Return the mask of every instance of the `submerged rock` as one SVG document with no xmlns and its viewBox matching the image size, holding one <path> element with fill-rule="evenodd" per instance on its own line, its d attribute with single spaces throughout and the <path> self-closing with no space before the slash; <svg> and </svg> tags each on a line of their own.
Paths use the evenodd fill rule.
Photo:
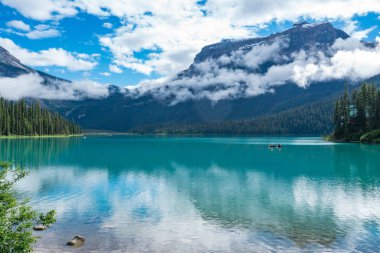
<svg viewBox="0 0 380 253">
<path fill-rule="evenodd" d="M 47 227 L 43 225 L 37 225 L 32 228 L 36 231 L 42 231 L 47 229 Z"/>
<path fill-rule="evenodd" d="M 67 245 L 75 247 L 79 247 L 83 246 L 84 242 L 85 242 L 85 238 L 79 235 L 76 235 L 71 241 L 67 242 Z"/>
</svg>

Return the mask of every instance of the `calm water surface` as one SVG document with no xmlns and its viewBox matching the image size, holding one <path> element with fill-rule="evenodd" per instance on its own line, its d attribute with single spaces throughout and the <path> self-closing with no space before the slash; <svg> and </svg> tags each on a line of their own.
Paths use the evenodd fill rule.
<svg viewBox="0 0 380 253">
<path fill-rule="evenodd" d="M 259 252 L 380 252 L 380 146 L 352 144 L 335 144 L 324 142 L 317 138 L 176 138 L 115 136 L 62 139 L 34 139 L 0 140 L 0 160 L 16 161 L 31 170 L 31 174 L 16 186 L 21 195 L 30 197 L 32 205 L 42 210 L 56 209 L 58 221 L 51 229 L 41 233 L 42 237 L 35 246 L 36 252 Z M 86 243 L 82 248 L 74 250 L 64 244 L 77 233 L 87 238 Z M 283 143 L 282 151 L 267 149 L 268 143 Z"/>
</svg>

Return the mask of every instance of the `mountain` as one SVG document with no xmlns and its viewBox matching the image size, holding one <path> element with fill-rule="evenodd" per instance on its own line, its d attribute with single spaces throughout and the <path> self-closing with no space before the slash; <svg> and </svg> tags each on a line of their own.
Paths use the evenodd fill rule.
<svg viewBox="0 0 380 253">
<path fill-rule="evenodd" d="M 255 97 L 230 100 L 222 100 L 215 104 L 206 99 L 198 100 L 190 100 L 171 106 L 165 101 L 158 100 L 151 96 L 144 96 L 133 99 L 120 93 L 114 93 L 104 100 L 90 99 L 83 101 L 44 101 L 45 105 L 52 109 L 57 111 L 67 118 L 72 119 L 85 129 L 91 129 L 116 131 L 121 132 L 144 128 L 145 129 L 154 129 L 163 125 L 204 123 L 205 124 L 235 120 L 253 119 L 259 117 L 269 115 L 274 115 L 283 112 L 305 105 L 315 104 L 325 101 L 329 103 L 331 108 L 334 99 L 343 93 L 344 82 L 337 83 L 328 83 L 312 85 L 307 89 L 299 88 L 298 86 L 290 84 L 278 87 L 275 93 L 270 93 Z M 330 125 L 318 132 L 324 132 L 332 126 Z"/>
<path fill-rule="evenodd" d="M 56 82 L 58 81 L 63 82 L 70 82 L 70 81 L 53 76 L 48 74 L 41 71 L 36 70 L 25 65 L 21 63 L 21 61 L 9 53 L 7 50 L 0 46 L 0 76 L 5 77 L 12 77 L 10 78 L 16 77 L 21 75 L 34 73 L 37 74 L 43 78 L 45 84 L 48 85 L 48 84 L 52 85 Z"/>
<path fill-rule="evenodd" d="M 338 39 L 346 40 L 350 37 L 344 32 L 335 28 L 329 23 L 315 24 L 300 23 L 294 25 L 291 29 L 262 38 L 239 40 L 224 40 L 219 43 L 204 47 L 189 68 L 181 72 L 169 83 L 142 93 L 125 90 L 116 86 L 109 86 L 110 95 L 103 99 L 86 99 L 79 101 L 44 100 L 43 104 L 50 109 L 57 111 L 65 117 L 73 120 L 83 128 L 92 130 L 152 132 L 177 132 L 172 128 L 190 129 L 192 133 L 201 132 L 214 132 L 203 130 L 212 127 L 222 129 L 221 125 L 229 124 L 229 128 L 236 129 L 244 125 L 247 133 L 293 133 L 312 134 L 329 132 L 332 127 L 332 110 L 335 99 L 343 93 L 344 85 L 350 80 L 342 79 L 317 80 L 303 86 L 289 80 L 282 83 L 268 81 L 267 77 L 269 70 L 291 65 L 295 55 L 304 52 L 313 56 L 321 52 L 327 57 L 331 57 L 331 47 Z M 188 86 L 189 80 L 201 84 L 209 75 L 210 70 L 215 77 L 218 73 L 227 73 L 238 76 L 242 73 L 250 78 L 266 76 L 265 85 L 258 81 L 258 86 L 265 87 L 257 94 L 246 95 L 250 89 L 257 87 L 242 79 L 234 83 L 222 77 L 209 85 L 199 88 L 200 85 Z M 6 51 L 1 56 L 1 60 L 7 66 L 0 73 L 7 76 L 16 76 L 23 71 L 35 71 L 23 65 Z M 211 100 L 198 94 L 222 92 L 232 87 L 238 91 L 234 95 Z M 175 101 L 177 95 L 183 93 L 183 89 L 193 98 Z M 368 47 L 374 47 L 372 43 L 362 43 Z M 51 78 L 44 73 L 36 72 L 46 78 Z M 306 127 L 307 123 L 318 127 Z M 204 66 L 211 67 L 203 70 Z M 375 82 L 380 79 L 374 77 Z"/>
<path fill-rule="evenodd" d="M 272 45 L 276 40 L 283 39 L 288 43 L 286 47 L 282 48 L 280 53 L 282 57 L 288 57 L 292 54 L 301 50 L 310 51 L 318 51 L 327 52 L 337 39 L 348 39 L 350 36 L 343 31 L 335 28 L 331 23 L 310 24 L 306 22 L 294 24 L 292 28 L 280 33 L 271 34 L 270 36 L 262 38 L 256 38 L 240 40 L 224 40 L 219 43 L 210 45 L 203 48 L 200 53 L 196 55 L 194 62 L 188 69 L 179 74 L 180 77 L 197 75 L 198 74 L 195 67 L 198 64 L 211 59 L 215 60 L 223 56 L 231 56 L 233 52 L 242 51 L 243 54 L 248 52 L 254 48 L 263 45 Z M 257 72 L 262 73 L 275 64 L 273 61 L 265 61 L 259 67 Z M 247 68 L 247 66 L 242 67 Z"/>
</svg>

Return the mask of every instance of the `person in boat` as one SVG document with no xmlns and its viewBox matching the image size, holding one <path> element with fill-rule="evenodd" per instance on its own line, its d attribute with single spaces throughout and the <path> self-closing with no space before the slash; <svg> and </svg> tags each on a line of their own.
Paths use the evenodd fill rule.
<svg viewBox="0 0 380 253">
<path fill-rule="evenodd" d="M 278 149 L 282 148 L 282 145 L 280 144 L 274 145 L 276 144 L 270 144 L 269 143 L 268 148 L 272 148 L 270 149 L 274 148 L 278 148 Z"/>
</svg>

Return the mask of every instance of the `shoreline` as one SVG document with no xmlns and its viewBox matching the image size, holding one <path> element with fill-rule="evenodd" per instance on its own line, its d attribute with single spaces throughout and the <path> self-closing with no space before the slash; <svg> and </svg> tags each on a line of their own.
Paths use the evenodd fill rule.
<svg viewBox="0 0 380 253">
<path fill-rule="evenodd" d="M 350 139 L 348 136 L 346 139 L 337 139 L 330 135 L 326 136 L 323 136 L 323 139 L 326 141 L 337 143 L 345 143 L 360 144 L 379 145 L 380 143 L 380 139 L 376 137 L 379 137 L 377 136 L 371 136 L 371 134 L 373 134 L 379 131 L 380 130 L 374 130 L 376 131 L 372 131 L 362 134 L 361 134 L 359 138 L 354 138 Z"/>
<path fill-rule="evenodd" d="M 132 133 L 124 132 L 126 133 L 120 132 L 109 133 L 107 132 L 101 132 L 97 133 L 93 132 L 86 133 L 86 132 L 82 135 L 89 136 L 145 136 L 166 137 L 269 137 L 311 137 L 324 139 L 324 136 L 322 135 L 304 134 L 306 135 L 287 134 L 269 135 L 261 134 L 263 135 L 257 134 L 205 134 L 200 133 L 198 134 L 178 134 L 156 133 Z"/>
<path fill-rule="evenodd" d="M 85 135 L 83 134 L 74 134 L 70 135 L 14 135 L 4 136 L 0 136 L 0 140 L 3 139 L 30 139 L 55 138 L 66 138 L 81 137 Z"/>
<path fill-rule="evenodd" d="M 250 138 L 259 137 L 266 137 L 270 138 L 283 137 L 309 137 L 320 138 L 326 142 L 341 143 L 379 145 L 380 142 L 361 142 L 358 140 L 339 140 L 335 139 L 331 136 L 302 135 L 287 134 L 285 135 L 252 135 L 236 134 L 238 135 L 230 134 L 176 134 L 150 133 L 142 133 L 104 132 L 89 132 L 87 133 L 85 132 L 81 134 L 61 135 L 18 135 L 0 136 L 0 140 L 5 139 L 37 139 L 60 138 L 70 138 L 90 136 L 104 136 L 109 137 L 116 136 L 147 137 L 209 137 L 246 137 Z"/>
<path fill-rule="evenodd" d="M 249 138 L 260 137 L 274 138 L 287 137 L 300 137 L 298 138 L 308 137 L 319 138 L 324 141 L 328 142 L 339 143 L 356 144 L 360 144 L 379 145 L 380 142 L 361 142 L 358 140 L 346 141 L 348 140 L 338 140 L 329 135 L 327 136 L 319 135 L 321 136 L 313 135 L 306 135 L 308 134 L 302 135 L 291 134 L 275 135 L 252 135 L 246 134 L 248 135 L 240 134 L 175 134 L 153 133 L 132 133 L 124 132 L 126 133 L 120 132 L 91 132 L 87 133 L 83 133 L 84 136 L 106 136 L 110 137 L 115 136 L 120 136 L 143 137 L 183 137 L 185 138 L 192 137 L 245 137 Z"/>
</svg>

